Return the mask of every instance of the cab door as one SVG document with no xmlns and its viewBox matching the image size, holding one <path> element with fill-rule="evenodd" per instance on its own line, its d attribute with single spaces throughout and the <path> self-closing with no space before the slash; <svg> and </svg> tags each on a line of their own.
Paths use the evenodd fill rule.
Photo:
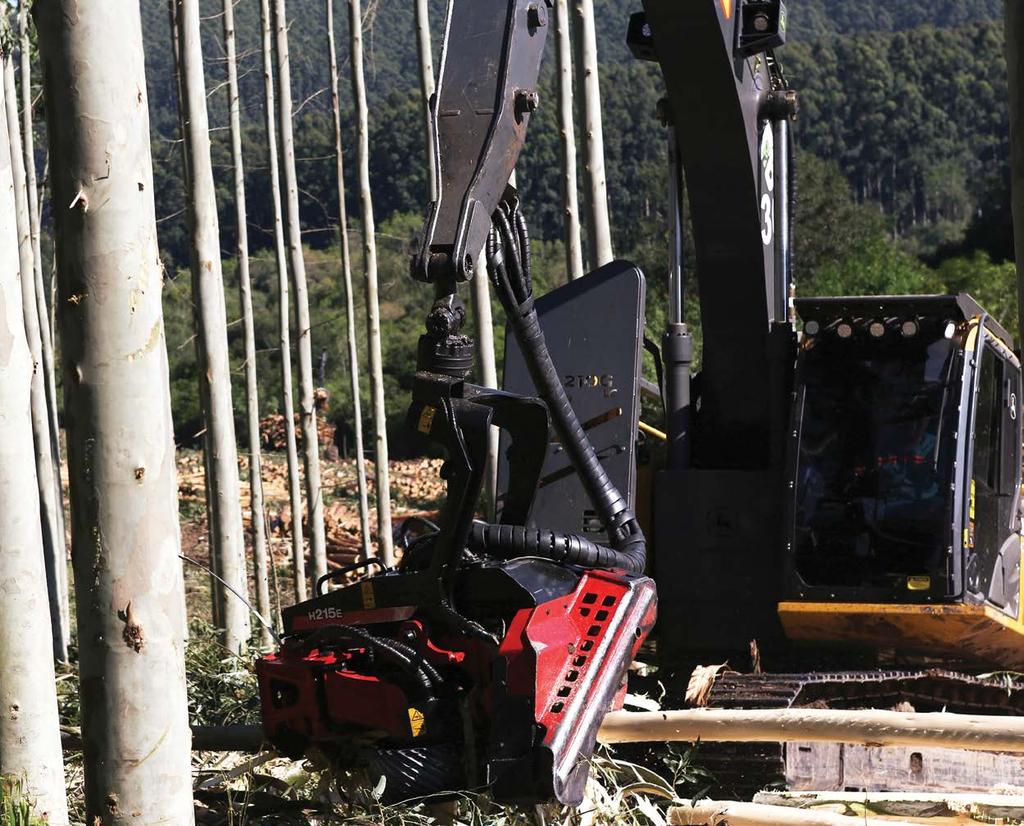
<svg viewBox="0 0 1024 826">
<path fill-rule="evenodd" d="M 1021 475 L 1021 424 L 1020 420 L 1021 374 L 1019 363 L 1007 347 L 986 333 L 976 370 L 975 401 L 970 472 L 967 482 L 968 504 L 966 563 L 966 585 L 972 602 L 988 603 L 1014 617 L 1018 616 L 1020 605 L 1020 574 L 1021 554 L 1018 509 Z"/>
</svg>

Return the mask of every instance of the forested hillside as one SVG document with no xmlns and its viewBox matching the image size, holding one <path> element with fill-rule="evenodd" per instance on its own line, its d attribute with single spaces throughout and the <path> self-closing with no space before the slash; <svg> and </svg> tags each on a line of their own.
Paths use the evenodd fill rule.
<svg viewBox="0 0 1024 826">
<path fill-rule="evenodd" d="M 794 0 L 789 4 L 790 44 L 780 53 L 790 84 L 800 92 L 796 275 L 801 292 L 860 292 L 967 288 L 1012 311 L 999 286 L 1010 283 L 1008 210 L 1006 86 L 1000 0 L 891 3 L 880 0 L 853 4 L 839 0 Z M 424 136 L 417 75 L 412 3 L 380 0 L 367 6 L 365 20 L 370 111 L 371 176 L 381 244 L 385 358 L 392 417 L 399 420 L 426 297 L 406 276 L 406 260 L 425 208 Z M 640 0 L 598 0 L 598 28 L 609 195 L 616 255 L 635 258 L 646 269 L 652 289 L 649 324 L 660 324 L 662 305 L 659 289 L 665 267 L 665 133 L 653 115 L 663 87 L 655 66 L 633 62 L 623 41 L 627 23 Z M 343 419 L 345 409 L 343 299 L 339 289 L 334 175 L 323 4 L 312 0 L 289 2 L 297 151 L 306 243 L 310 246 L 315 352 L 325 352 L 324 380 Z M 175 99 L 166 7 L 162 0 L 143 0 L 162 254 L 171 274 L 187 260 Z M 542 285 L 562 282 L 560 160 L 550 49 L 541 85 L 542 107 L 533 120 L 518 180 L 538 244 Z M 242 1 L 235 6 L 241 68 L 251 245 L 267 250 L 272 224 L 263 130 L 258 3 Z M 226 100 L 218 3 L 207 0 L 204 25 L 210 110 L 221 199 L 223 249 L 233 248 Z M 198 429 L 187 279 L 171 279 L 166 298 L 179 438 L 186 439 Z M 268 302 L 274 275 L 268 258 L 254 269 L 263 376 L 276 376 L 272 314 Z M 345 49 L 340 50 L 346 146 L 355 142 Z M 349 181 L 348 208 L 358 234 L 358 207 L 354 177 Z M 336 3 L 336 24 L 342 44 L 348 31 L 345 3 Z M 442 27 L 445 2 L 431 0 L 436 42 Z M 264 404 L 272 409 L 275 393 L 267 391 Z"/>
</svg>

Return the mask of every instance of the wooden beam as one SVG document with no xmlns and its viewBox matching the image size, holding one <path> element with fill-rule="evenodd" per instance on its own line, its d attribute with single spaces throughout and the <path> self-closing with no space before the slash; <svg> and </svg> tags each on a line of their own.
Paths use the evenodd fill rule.
<svg viewBox="0 0 1024 826">
<path fill-rule="evenodd" d="M 599 741 L 609 744 L 635 742 L 777 742 L 834 742 L 881 746 L 924 746 L 1024 753 L 1024 718 L 938 713 L 910 713 L 870 710 L 790 709 L 768 710 L 710 709 L 654 712 L 613 712 L 607 716 L 599 732 Z"/>
</svg>

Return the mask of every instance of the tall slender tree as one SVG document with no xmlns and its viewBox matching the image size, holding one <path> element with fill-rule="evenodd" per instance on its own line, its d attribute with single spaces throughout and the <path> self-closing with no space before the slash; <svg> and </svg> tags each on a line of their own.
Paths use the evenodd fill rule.
<svg viewBox="0 0 1024 826">
<path fill-rule="evenodd" d="M 564 229 L 567 275 L 570 280 L 578 279 L 584 274 L 579 209 L 577 171 L 577 152 L 574 116 L 571 16 L 569 8 L 569 0 L 555 0 L 555 29 L 557 41 L 557 83 L 559 106 L 559 121 L 562 150 L 563 178 Z"/>
<path fill-rule="evenodd" d="M 249 454 L 249 473 L 251 536 L 257 611 L 266 619 L 271 617 L 268 554 L 264 505 L 259 418 L 259 398 L 257 376 L 255 335 L 250 276 L 244 163 L 243 158 L 234 15 L 234 0 L 224 0 L 222 18 L 227 69 L 230 126 L 234 180 L 237 253 L 240 305 L 242 313 L 245 353 L 245 384 L 247 431 Z M 261 626 L 261 641 L 267 647 L 274 641 L 268 628 Z"/>
<path fill-rule="evenodd" d="M 81 3 L 76 0 L 35 0 L 33 12 L 38 30 L 44 78 L 55 227 L 72 520 L 85 785 L 86 823 L 166 822 L 189 826 L 194 821 L 183 643 L 185 620 L 169 378 L 161 305 L 162 270 L 158 250 L 140 7 L 134 0 Z"/>
<path fill-rule="evenodd" d="M 68 597 L 60 591 L 67 586 L 65 541 L 60 490 L 59 466 L 54 463 L 51 418 L 48 404 L 38 304 L 36 298 L 30 214 L 25 167 L 20 135 L 13 58 L 9 55 L 2 55 L 2 67 L 6 126 L 9 140 L 15 199 L 15 214 L 25 331 L 33 363 L 31 403 L 31 415 L 38 495 L 41 513 L 47 582 L 54 655 L 59 661 L 67 661 L 68 634 L 63 621 L 62 605 Z"/>
<path fill-rule="evenodd" d="M 434 163 L 435 143 L 430 112 L 431 101 L 435 92 L 435 79 L 432 55 L 431 31 L 428 0 L 415 0 L 415 12 L 418 56 L 419 62 L 421 90 L 425 116 L 428 178 L 428 194 L 431 201 L 436 200 L 438 193 L 437 171 Z"/>
<path fill-rule="evenodd" d="M 1009 92 L 1012 211 L 1017 271 L 1018 299 L 1018 346 L 1024 346 L 1024 50 L 1024 3 L 1019 0 L 1005 0 L 1005 36 Z"/>
<path fill-rule="evenodd" d="M 585 184 L 584 190 L 589 258 L 589 266 L 595 269 L 613 260 L 605 166 L 601 101 L 594 5 L 594 0 L 575 0 L 576 22 L 577 74 L 584 139 Z"/>
<path fill-rule="evenodd" d="M 68 824 L 68 816 L 53 663 L 49 657 L 39 655 L 52 645 L 51 635 L 37 617 L 46 613 L 48 601 L 38 494 L 36 484 L 30 402 L 33 366 L 23 323 L 13 176 L 6 118 L 0 118 L 0 411 L 0 497 L 6 511 L 0 525 L 0 633 L 0 705 L 6 712 L 0 716 L 0 773 L 24 777 L 37 814 L 52 824 Z M 0 98 L 6 97 L 0 85 Z"/>
<path fill-rule="evenodd" d="M 302 527 L 302 502 L 292 393 L 293 389 L 291 356 L 288 263 L 282 211 L 282 200 L 280 190 L 280 171 L 276 121 L 273 36 L 270 0 L 260 0 L 262 40 L 261 47 L 265 102 L 265 126 L 267 138 L 268 160 L 274 218 L 275 257 L 278 280 L 278 327 L 281 362 L 282 388 L 282 408 L 285 424 L 289 498 L 292 517 L 292 544 L 294 591 L 296 602 L 302 602 L 307 598 L 304 546 Z"/>
<path fill-rule="evenodd" d="M 355 441 L 361 543 L 363 556 L 367 559 L 371 556 L 371 544 L 361 403 L 355 316 L 344 174 L 344 157 L 342 143 L 339 85 L 334 27 L 333 0 L 326 0 L 325 6 L 330 72 L 335 146 L 337 188 L 339 204 L 339 228 L 346 306 L 347 336 L 351 393 L 353 401 L 353 422 Z"/>
<path fill-rule="evenodd" d="M 295 315 L 298 339 L 299 389 L 300 422 L 303 436 L 303 453 L 311 559 L 315 579 L 327 574 L 326 540 L 323 511 L 324 507 L 319 456 L 319 446 L 312 362 L 311 338 L 312 334 L 305 264 L 303 254 L 301 224 L 293 133 L 291 85 L 286 0 L 273 0 L 277 68 L 279 135 L 285 189 L 286 223 L 289 256 L 295 299 Z"/>
<path fill-rule="evenodd" d="M 187 211 L 191 243 L 192 291 L 196 329 L 196 344 L 200 395 L 205 425 L 204 446 L 207 456 L 207 484 L 209 500 L 215 504 L 208 515 L 211 551 L 216 554 L 214 569 L 221 578 L 240 594 L 248 593 L 230 368 L 216 198 L 211 158 L 198 0 L 176 0 L 179 42 L 182 97 L 181 105 L 185 126 L 184 140 L 188 171 Z M 224 644 L 232 652 L 242 651 L 249 641 L 250 620 L 247 606 L 226 588 L 215 591 Z"/>
<path fill-rule="evenodd" d="M 65 527 L 62 484 L 60 479 L 61 453 L 55 372 L 54 337 L 47 294 L 52 292 L 52 286 L 44 284 L 41 247 L 41 210 L 36 178 L 31 73 L 31 41 L 29 31 L 28 0 L 20 0 L 18 11 L 20 50 L 20 77 L 22 141 L 26 178 L 33 258 L 34 293 L 40 330 L 41 360 L 47 404 L 51 460 L 54 470 L 56 534 L 60 541 L 58 551 L 62 562 L 56 568 L 60 617 L 63 638 L 68 640 L 70 632 L 70 605 L 67 573 Z"/>
<path fill-rule="evenodd" d="M 357 154 L 364 243 L 366 307 L 368 328 L 368 346 L 371 375 L 371 394 L 375 435 L 375 474 L 376 480 L 378 553 L 386 565 L 392 565 L 394 557 L 392 530 L 385 395 L 383 381 L 375 226 L 369 170 L 369 143 L 368 110 L 365 87 L 362 40 L 362 13 L 360 0 L 347 0 L 349 15 L 351 76 L 357 115 L 358 149 Z"/>
</svg>

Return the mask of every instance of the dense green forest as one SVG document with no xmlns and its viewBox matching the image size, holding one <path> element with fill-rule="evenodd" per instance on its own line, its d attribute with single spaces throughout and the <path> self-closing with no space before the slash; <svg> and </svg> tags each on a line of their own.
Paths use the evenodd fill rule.
<svg viewBox="0 0 1024 826">
<path fill-rule="evenodd" d="M 781 54 L 788 80 L 801 94 L 801 113 L 796 129 L 798 152 L 795 269 L 801 294 L 970 290 L 1008 325 L 1015 323 L 1009 221 L 1006 83 L 1000 0 L 923 0 L 894 4 L 881 0 L 794 0 L 789 5 L 790 43 Z M 387 392 L 397 453 L 416 448 L 402 437 L 401 422 L 414 363 L 414 347 L 428 298 L 407 276 L 407 262 L 426 204 L 425 154 L 411 3 L 382 0 L 368 4 L 365 19 L 371 127 L 371 174 L 379 232 Z M 609 192 L 616 255 L 635 259 L 648 274 L 650 330 L 662 323 L 665 262 L 665 132 L 654 115 L 662 84 L 655 66 L 633 62 L 623 41 L 627 22 L 640 0 L 597 0 Z M 314 354 L 323 354 L 323 384 L 331 391 L 333 415 L 343 422 L 348 406 L 333 153 L 323 2 L 292 0 L 289 10 L 299 176 L 311 278 Z M 178 439 L 187 443 L 200 428 L 196 388 L 180 158 L 176 142 L 177 118 L 166 4 L 142 0 L 161 244 L 168 275 L 165 303 Z M 235 7 L 241 67 L 251 244 L 255 251 L 254 280 L 263 413 L 278 409 L 274 271 L 269 231 L 273 224 L 264 144 L 258 3 L 242 0 Z M 538 281 L 543 290 L 563 282 L 558 138 L 550 47 L 541 85 L 542 108 L 533 119 L 518 178 L 537 245 Z M 220 3 L 205 0 L 205 53 L 225 255 L 234 247 Z M 346 146 L 355 145 L 348 79 L 346 3 L 336 2 Z M 353 162 L 348 202 L 354 251 L 361 249 Z M 239 323 L 230 327 L 240 378 L 242 341 Z M 435 32 L 443 26 L 444 1 L 431 0 Z M 224 275 L 232 308 L 234 266 L 228 260 Z M 363 262 L 353 261 L 357 284 Z"/>
</svg>

